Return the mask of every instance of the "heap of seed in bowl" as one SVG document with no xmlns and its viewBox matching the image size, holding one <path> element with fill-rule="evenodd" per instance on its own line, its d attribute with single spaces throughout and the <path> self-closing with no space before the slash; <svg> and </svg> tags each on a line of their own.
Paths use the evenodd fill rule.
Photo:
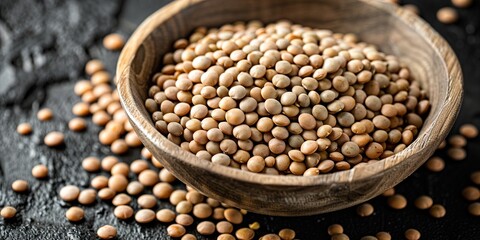
<svg viewBox="0 0 480 240">
<path fill-rule="evenodd" d="M 151 115 L 157 129 L 170 140 L 200 158 L 214 163 L 259 173 L 304 175 L 309 176 L 343 170 L 385 158 L 405 149 L 416 137 L 429 110 L 430 104 L 425 92 L 411 75 L 409 69 L 394 56 L 379 51 L 376 46 L 361 41 L 353 34 L 334 33 L 329 30 L 315 29 L 282 21 L 264 26 L 258 20 L 245 23 L 226 24 L 219 28 L 208 29 L 203 27 L 197 28 L 188 39 L 179 39 L 174 44 L 175 51 L 164 55 L 161 72 L 154 75 L 145 105 Z"/>
</svg>

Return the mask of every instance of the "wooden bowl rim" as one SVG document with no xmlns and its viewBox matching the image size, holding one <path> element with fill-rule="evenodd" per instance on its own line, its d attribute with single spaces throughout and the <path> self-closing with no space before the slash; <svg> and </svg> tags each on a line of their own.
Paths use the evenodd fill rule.
<svg viewBox="0 0 480 240">
<path fill-rule="evenodd" d="M 457 115 L 463 98 L 463 83 L 461 69 L 455 54 L 448 44 L 431 26 L 418 16 L 393 4 L 374 0 L 359 0 L 375 7 L 380 11 L 384 11 L 411 27 L 417 35 L 421 37 L 434 48 L 437 56 L 442 58 L 443 66 L 446 70 L 448 81 L 448 91 L 461 93 L 455 96 L 450 95 L 443 99 L 439 99 L 440 109 L 437 118 L 428 126 L 423 126 L 422 130 L 415 140 L 405 149 L 394 155 L 383 159 L 375 163 L 362 166 L 343 171 L 308 177 L 303 176 L 279 175 L 269 175 L 254 173 L 230 167 L 214 164 L 212 162 L 198 159 L 195 155 L 182 149 L 177 145 L 171 142 L 155 129 L 150 119 L 144 119 L 140 111 L 135 106 L 132 91 L 129 86 L 133 83 L 129 76 L 133 76 L 131 66 L 137 51 L 147 37 L 161 24 L 185 8 L 200 3 L 206 0 L 177 0 L 159 9 L 142 22 L 130 38 L 122 51 L 117 64 L 117 84 L 121 102 L 130 121 L 157 147 L 174 158 L 199 168 L 206 172 L 211 173 L 243 182 L 255 184 L 290 187 L 299 186 L 312 186 L 338 184 L 346 184 L 375 176 L 390 168 L 397 166 L 416 153 L 431 147 L 436 148 L 432 142 L 418 142 L 429 134 L 436 125 L 443 125 L 442 131 L 448 131 L 456 118 L 447 118 L 448 114 L 440 114 L 448 111 Z M 454 58 L 451 67 L 447 67 L 447 58 Z M 161 22 L 152 21 L 157 18 L 163 18 Z M 362 168 L 360 176 L 354 174 Z M 414 147 L 420 147 L 415 152 Z M 367 167 L 374 170 L 365 169 Z"/>
</svg>

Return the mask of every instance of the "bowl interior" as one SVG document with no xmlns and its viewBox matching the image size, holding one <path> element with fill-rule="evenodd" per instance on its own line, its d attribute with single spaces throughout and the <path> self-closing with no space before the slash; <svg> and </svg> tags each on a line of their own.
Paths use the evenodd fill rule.
<svg viewBox="0 0 480 240">
<path fill-rule="evenodd" d="M 348 185 L 347 195 L 356 191 L 364 195 L 364 200 L 371 198 L 398 183 L 408 176 L 430 156 L 449 131 L 458 112 L 462 97 L 462 87 L 461 72 L 456 59 L 450 48 L 425 22 L 393 5 L 377 1 L 344 0 L 340 1 L 294 0 L 269 0 L 265 1 L 249 0 L 236 1 L 232 0 L 187 1 L 179 0 L 156 12 L 139 27 L 123 51 L 118 65 L 119 89 L 123 105 L 138 135 L 153 144 L 146 144 L 152 152 L 167 156 L 161 162 L 178 177 L 202 192 L 242 207 L 243 198 L 231 199 L 217 192 L 230 190 L 217 186 L 221 190 L 209 192 L 208 180 L 194 179 L 176 171 L 172 158 L 176 161 L 183 161 L 198 168 L 201 172 L 215 176 L 227 176 L 236 180 L 266 186 L 312 186 L 338 184 Z M 406 149 L 400 153 L 376 163 L 346 171 L 322 175 L 311 178 L 284 176 L 267 176 L 242 171 L 199 160 L 193 155 L 184 151 L 157 132 L 150 117 L 143 104 L 146 98 L 151 77 L 160 69 L 162 56 L 172 49 L 172 45 L 175 40 L 187 36 L 195 28 L 201 26 L 214 27 L 237 21 L 259 20 L 268 23 L 282 19 L 287 19 L 306 26 L 329 29 L 336 32 L 357 34 L 361 40 L 378 46 L 384 52 L 398 56 L 408 65 L 414 76 L 427 92 L 432 105 L 430 113 L 417 139 Z M 373 178 L 380 180 L 390 174 L 395 174 L 394 178 L 382 185 L 377 185 L 375 191 L 368 189 L 371 185 L 362 184 L 362 179 Z M 321 195 L 316 194 L 309 197 L 331 197 L 332 191 Z M 406 164 L 398 164 L 407 159 L 417 159 Z M 355 186 L 355 181 L 361 182 Z"/>
</svg>

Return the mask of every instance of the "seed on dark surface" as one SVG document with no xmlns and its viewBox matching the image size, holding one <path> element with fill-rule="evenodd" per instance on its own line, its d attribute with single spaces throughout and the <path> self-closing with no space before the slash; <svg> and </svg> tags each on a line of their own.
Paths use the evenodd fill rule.
<svg viewBox="0 0 480 240">
<path fill-rule="evenodd" d="M 419 209 L 423 210 L 431 208 L 433 204 L 433 201 L 431 197 L 424 195 L 419 197 L 414 201 L 414 205 Z"/>
<path fill-rule="evenodd" d="M 429 212 L 432 217 L 436 218 L 440 218 L 444 217 L 446 213 L 446 209 L 442 205 L 438 204 L 434 204 L 430 209 Z"/>
<path fill-rule="evenodd" d="M 82 220 L 84 217 L 84 210 L 81 208 L 74 206 L 70 208 L 66 211 L 66 217 L 69 221 L 73 222 L 77 222 Z"/>
<path fill-rule="evenodd" d="M 27 135 L 31 134 L 32 130 L 32 128 L 31 124 L 27 123 L 22 123 L 18 125 L 16 130 L 19 134 L 23 135 Z"/>
<path fill-rule="evenodd" d="M 55 131 L 48 133 L 44 138 L 44 142 L 47 146 L 52 147 L 56 147 L 62 145 L 64 142 L 64 134 L 60 132 L 56 131 Z"/>
<path fill-rule="evenodd" d="M 97 230 L 97 236 L 101 239 L 114 239 L 117 235 L 117 229 L 114 227 L 110 225 L 105 225 L 101 227 Z"/>
<path fill-rule="evenodd" d="M 421 235 L 419 231 L 415 229 L 410 229 L 406 230 L 404 234 L 406 239 L 409 240 L 416 240 L 420 239 Z"/>
<path fill-rule="evenodd" d="M 6 206 L 1 209 L 0 214 L 4 219 L 10 219 L 14 217 L 16 215 L 17 211 L 14 207 L 10 206 Z"/>
<path fill-rule="evenodd" d="M 15 180 L 12 184 L 11 186 L 12 190 L 18 193 L 23 193 L 28 191 L 29 187 L 29 185 L 27 181 L 25 180 Z"/>
<path fill-rule="evenodd" d="M 45 165 L 41 164 L 40 164 L 33 167 L 31 172 L 33 177 L 37 178 L 38 179 L 43 179 L 47 177 L 48 175 L 48 169 Z"/>
<path fill-rule="evenodd" d="M 387 202 L 390 207 L 394 209 L 401 209 L 405 208 L 407 204 L 407 200 L 406 199 L 403 195 L 397 194 L 388 198 Z"/>
</svg>

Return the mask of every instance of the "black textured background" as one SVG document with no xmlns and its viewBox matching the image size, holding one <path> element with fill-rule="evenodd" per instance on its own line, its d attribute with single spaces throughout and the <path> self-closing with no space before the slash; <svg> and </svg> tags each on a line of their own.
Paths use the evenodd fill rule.
<svg viewBox="0 0 480 240">
<path fill-rule="evenodd" d="M 100 202 L 86 209 L 85 221 L 75 224 L 70 223 L 63 217 L 69 205 L 58 199 L 57 193 L 60 187 L 66 184 L 79 184 L 83 187 L 88 187 L 89 180 L 94 176 L 81 170 L 81 159 L 91 155 L 102 157 L 109 154 L 109 148 L 100 145 L 96 138 L 100 128 L 90 123 L 87 131 L 83 133 L 73 133 L 67 129 L 67 121 L 74 117 L 70 107 L 81 100 L 72 93 L 75 81 L 83 77 L 83 66 L 89 58 L 99 58 L 105 61 L 110 72 L 114 72 L 118 52 L 106 51 L 101 45 L 102 37 L 111 32 L 119 32 L 128 36 L 145 17 L 169 1 L 161 0 L 127 0 L 121 1 L 103 0 L 0 0 L 0 206 L 13 205 L 19 210 L 16 218 L 10 221 L 0 220 L 0 239 L 95 239 L 95 230 L 106 223 L 116 226 L 119 232 L 119 239 L 166 239 L 166 225 L 155 223 L 140 226 L 132 220 L 125 222 L 119 221 L 112 216 L 113 206 Z M 475 170 L 480 170 L 478 140 L 469 141 L 467 161 L 454 162 L 446 158 L 447 166 L 442 173 L 432 173 L 422 168 L 397 187 L 397 192 L 405 195 L 409 201 L 407 208 L 398 211 L 388 208 L 384 197 L 378 197 L 370 201 L 375 207 L 375 215 L 365 218 L 358 217 L 353 208 L 332 213 L 309 217 L 283 218 L 249 214 L 243 225 L 259 220 L 261 227 L 257 236 L 286 227 L 295 229 L 299 239 L 328 239 L 326 229 L 330 224 L 339 223 L 343 225 L 346 233 L 353 239 L 383 231 L 391 232 L 393 239 L 402 239 L 404 230 L 416 227 L 422 234 L 422 239 L 480 239 L 480 218 L 471 217 L 467 211 L 468 203 L 459 194 L 464 187 L 470 185 L 469 174 Z M 480 1 L 467 9 L 459 9 L 460 20 L 457 24 L 445 26 L 437 21 L 435 15 L 439 8 L 450 4 L 448 0 L 428 1 L 403 1 L 417 4 L 423 17 L 446 38 L 457 54 L 463 68 L 465 81 L 465 95 L 464 106 L 453 131 L 457 130 L 460 124 L 470 122 L 480 126 L 480 71 L 478 67 L 480 63 Z M 414 208 L 412 202 L 420 194 L 432 195 L 435 203 L 443 204 L 448 211 L 443 219 L 434 219 L 426 212 Z M 59 149 L 50 149 L 42 144 L 43 135 L 52 130 L 66 130 L 66 147 Z M 32 167 L 40 162 L 50 168 L 50 177 L 46 180 L 35 180 L 30 173 Z M 10 188 L 10 184 L 17 178 L 27 179 L 32 189 L 26 194 L 15 194 Z M 55 117 L 51 122 L 39 122 L 35 116 L 38 108 L 47 107 L 54 109 Z M 19 122 L 30 122 L 35 130 L 31 136 L 20 136 L 14 131 Z M 138 154 L 138 150 L 131 150 L 123 161 L 132 161 Z M 194 227 L 189 227 L 188 232 L 195 233 Z M 163 202 L 160 206 L 169 206 Z"/>
</svg>

